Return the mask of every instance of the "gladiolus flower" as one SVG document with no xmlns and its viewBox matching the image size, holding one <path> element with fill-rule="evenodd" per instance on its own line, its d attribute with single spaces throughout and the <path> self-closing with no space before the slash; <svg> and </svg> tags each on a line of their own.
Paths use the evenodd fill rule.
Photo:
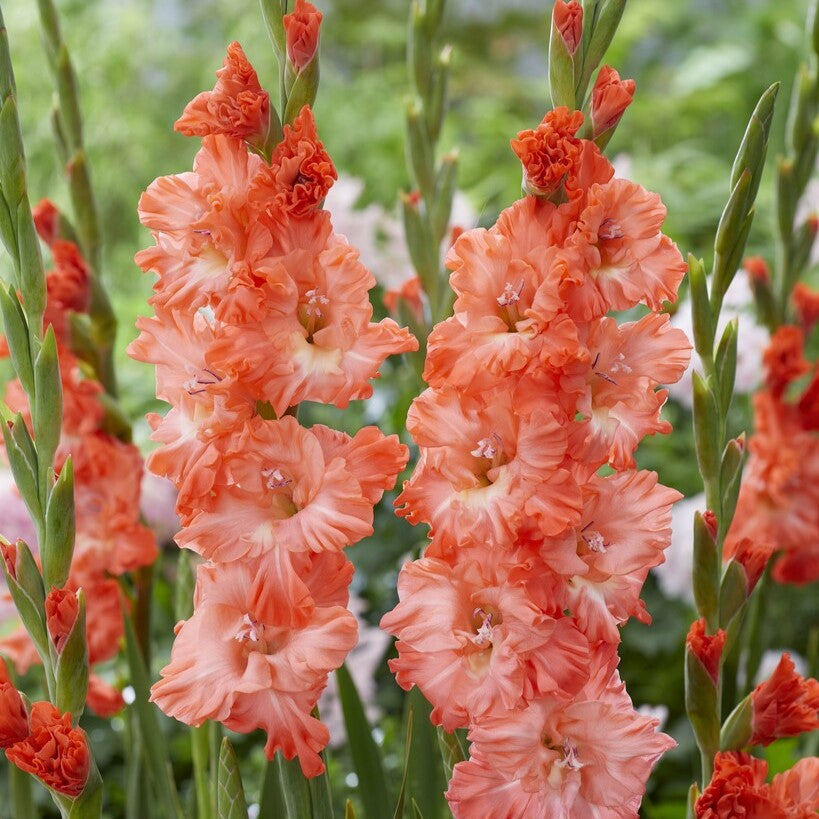
<svg viewBox="0 0 819 819">
<path fill-rule="evenodd" d="M 297 576 L 286 555 L 266 556 L 260 560 L 199 567 L 193 617 L 178 626 L 170 663 L 161 671 L 163 679 L 153 686 L 152 698 L 166 713 L 194 726 L 212 718 L 244 733 L 260 726 L 268 732 L 267 754 L 270 759 L 279 748 L 288 760 L 297 755 L 306 776 L 314 776 L 325 770 L 318 753 L 329 740 L 327 729 L 309 714 L 326 683 L 328 673 L 338 667 L 355 644 L 357 628 L 354 616 L 342 605 L 326 600 L 327 588 L 321 562 L 313 563 L 310 573 Z M 332 557 L 333 566 L 347 565 L 343 558 Z"/>
<path fill-rule="evenodd" d="M 24 703 L 18 691 L 8 678 L 4 663 L 0 659 L 0 666 L 7 679 L 0 679 L 0 747 L 5 749 L 26 738 L 29 733 L 28 717 Z"/>
<path fill-rule="evenodd" d="M 17 576 L 17 547 L 15 543 L 11 543 L 0 536 L 0 553 L 4 561 L 6 570 L 11 578 L 16 580 Z"/>
<path fill-rule="evenodd" d="M 569 54 L 574 55 L 582 39 L 583 17 L 583 9 L 581 3 L 576 0 L 556 0 L 553 11 L 554 22 L 565 44 Z"/>
<path fill-rule="evenodd" d="M 269 202 L 270 197 L 283 212 L 298 217 L 303 217 L 318 208 L 337 177 L 336 169 L 318 137 L 313 112 L 306 104 L 296 117 L 292 125 L 284 125 L 284 137 L 274 151 L 269 167 L 264 168 L 257 179 L 251 192 L 251 196 L 257 196 Z"/>
<path fill-rule="evenodd" d="M 661 754 L 676 744 L 671 738 L 656 731 L 657 720 L 636 714 L 616 671 L 601 657 L 589 683 L 573 697 L 557 695 L 536 700 L 523 710 L 492 715 L 475 723 L 468 736 L 472 743 L 469 761 L 457 763 L 447 797 L 456 819 L 478 816 L 545 816 L 563 819 L 586 815 L 635 816 L 651 769 Z"/>
<path fill-rule="evenodd" d="M 35 702 L 29 716 L 30 733 L 26 738 L 6 749 L 7 759 L 22 770 L 40 778 L 50 789 L 70 797 L 77 797 L 84 789 L 90 771 L 90 757 L 85 733 L 81 729 L 72 727 L 70 714 L 61 714 L 50 702 Z"/>
<path fill-rule="evenodd" d="M 819 728 L 819 682 L 811 678 L 806 679 L 797 673 L 793 662 L 788 654 L 783 654 L 778 666 L 768 680 L 756 686 L 751 695 L 753 710 L 751 744 L 767 745 L 779 738 L 794 736 Z"/>
<path fill-rule="evenodd" d="M 79 603 L 76 593 L 65 588 L 52 587 L 45 599 L 46 620 L 49 634 L 58 653 L 61 653 L 66 641 L 74 626 L 79 612 Z"/>
<path fill-rule="evenodd" d="M 548 196 L 557 191 L 566 176 L 574 171 L 580 159 L 582 146 L 581 140 L 575 136 L 583 122 L 583 114 L 578 111 L 571 111 L 564 106 L 548 112 L 539 126 L 533 130 L 521 131 L 511 143 L 513 149 L 519 158 L 523 166 L 525 184 L 530 191 L 540 196 Z"/>
<path fill-rule="evenodd" d="M 706 624 L 704 619 L 700 619 L 693 622 L 686 638 L 686 646 L 699 660 L 716 685 L 718 681 L 721 658 L 727 635 L 723 629 L 718 629 L 716 633 L 712 635 L 706 634 Z"/>
<path fill-rule="evenodd" d="M 298 73 L 311 62 L 318 48 L 319 34 L 322 15 L 308 0 L 296 0 L 293 11 L 282 18 L 285 30 L 287 55 L 289 60 Z"/>
<path fill-rule="evenodd" d="M 811 288 L 803 282 L 798 282 L 795 286 L 792 292 L 792 302 L 797 313 L 801 324 L 806 334 L 810 332 L 813 327 L 819 319 L 819 291 L 815 290 Z"/>
<path fill-rule="evenodd" d="M 212 91 L 203 92 L 188 104 L 175 125 L 176 130 L 188 136 L 202 136 L 219 134 L 260 143 L 264 141 L 269 127 L 270 106 L 268 93 L 260 87 L 257 75 L 238 42 L 233 42 L 228 48 L 223 67 L 217 71 L 217 83 Z"/>
<path fill-rule="evenodd" d="M 714 762 L 714 772 L 711 780 L 697 801 L 695 808 L 697 819 L 733 819 L 740 816 L 755 817 L 762 819 L 785 819 L 788 815 L 775 801 L 765 780 L 767 773 L 767 763 L 742 752 L 717 752 Z"/>
<path fill-rule="evenodd" d="M 773 777 L 771 784 L 771 794 L 776 801 L 787 807 L 789 811 L 788 815 L 794 819 L 813 819 L 819 810 L 819 758 L 814 756 L 799 760 L 792 768 Z"/>
<path fill-rule="evenodd" d="M 109 718 L 120 712 L 125 706 L 125 702 L 120 691 L 106 682 L 94 673 L 89 676 L 89 686 L 86 700 L 86 704 L 94 713 L 103 718 Z"/>
<path fill-rule="evenodd" d="M 635 91 L 635 83 L 633 79 L 621 80 L 618 72 L 610 66 L 603 66 L 600 70 L 592 92 L 591 116 L 594 138 L 615 127 L 632 101 Z"/>
<path fill-rule="evenodd" d="M 763 361 L 766 373 L 766 382 L 769 389 L 775 397 L 780 397 L 789 384 L 803 375 L 810 371 L 810 364 L 804 357 L 804 336 L 802 330 L 792 325 L 784 325 L 779 327 L 772 337 L 770 345 L 764 354 Z"/>
</svg>

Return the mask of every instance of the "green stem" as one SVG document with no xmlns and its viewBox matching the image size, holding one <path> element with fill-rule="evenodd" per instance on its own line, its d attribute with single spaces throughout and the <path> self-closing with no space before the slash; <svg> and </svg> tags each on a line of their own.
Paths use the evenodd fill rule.
<svg viewBox="0 0 819 819">
<path fill-rule="evenodd" d="M 39 815 L 33 796 L 31 776 L 8 762 L 8 781 L 11 807 L 13 819 L 36 819 Z"/>
<path fill-rule="evenodd" d="M 223 732 L 221 724 L 211 720 L 208 724 L 208 736 L 210 748 L 210 804 L 213 811 L 216 808 L 218 796 L 218 766 L 219 756 Z"/>
<path fill-rule="evenodd" d="M 197 819 L 211 819 L 213 814 L 211 802 L 210 781 L 211 777 L 210 758 L 211 736 L 210 723 L 206 721 L 203 725 L 190 728 L 191 745 L 196 794 L 196 813 Z"/>
<path fill-rule="evenodd" d="M 744 673 L 744 686 L 743 695 L 747 695 L 754 686 L 754 681 L 758 673 L 764 649 L 762 641 L 762 632 L 763 612 L 770 582 L 770 561 L 758 583 L 750 603 L 750 611 L 745 631 L 746 655 Z"/>
</svg>

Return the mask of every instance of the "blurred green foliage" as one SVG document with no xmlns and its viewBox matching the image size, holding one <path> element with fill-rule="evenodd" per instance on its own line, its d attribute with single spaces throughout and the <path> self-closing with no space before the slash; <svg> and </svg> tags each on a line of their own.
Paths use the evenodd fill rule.
<svg viewBox="0 0 819 819">
<path fill-rule="evenodd" d="M 137 197 L 156 176 L 188 170 L 198 144 L 173 132 L 173 123 L 190 97 L 211 86 L 228 42 L 239 39 L 267 88 L 276 85 L 274 57 L 255 0 L 62 0 L 59 6 L 80 81 L 87 145 L 106 237 L 104 273 L 121 322 L 117 357 L 124 403 L 135 419 L 156 406 L 151 369 L 124 356 L 136 315 L 147 312 L 152 282 L 133 265 L 133 254 L 151 240 L 136 218 Z M 633 178 L 661 194 L 669 210 L 667 230 L 684 251 L 708 257 L 718 217 L 728 193 L 729 168 L 749 114 L 761 91 L 776 80 L 782 80 L 785 101 L 802 49 L 806 0 L 686 0 L 674 3 L 631 0 L 607 61 L 637 82 L 638 92 L 608 151 L 625 156 Z M 443 139 L 444 147 L 460 147 L 462 184 L 485 225 L 519 194 L 520 170 L 508 144 L 512 135 L 539 122 L 547 107 L 546 48 L 551 0 L 450 0 L 446 31 L 454 47 L 450 113 Z M 365 180 L 363 199 L 392 207 L 408 180 L 403 150 L 407 0 L 317 0 L 325 16 L 322 37 L 322 80 L 316 110 L 321 135 L 341 172 Z M 663 704 L 669 708 L 668 729 L 680 743 L 662 762 L 652 780 L 644 808 L 645 817 L 682 817 L 686 791 L 696 769 L 693 741 L 685 722 L 682 686 L 683 639 L 693 613 L 685 604 L 665 599 L 650 578 L 645 595 L 654 625 L 629 624 L 623 631 L 622 671 L 636 704 Z M 36 4 L 24 1 L 4 8 L 15 64 L 33 200 L 46 195 L 67 206 L 67 193 L 53 147 L 48 114 L 52 90 L 39 37 Z M 396 573 L 402 557 L 419 549 L 424 534 L 391 515 L 389 495 L 377 513 L 375 535 L 349 552 L 359 568 L 353 587 L 369 601 L 372 622 L 393 605 Z M 401 432 L 408 404 L 419 387 L 408 367 L 396 361 L 387 365 L 373 405 L 354 404 L 348 412 L 310 406 L 305 418 L 349 429 L 377 421 L 386 432 Z M 640 465 L 658 470 L 663 480 L 689 495 L 701 489 L 691 442 L 691 418 L 683 407 L 669 406 L 668 415 L 676 427 L 673 436 L 644 442 Z M 776 588 L 771 595 L 764 627 L 766 645 L 806 653 L 807 632 L 817 616 L 810 591 Z M 128 725 L 117 717 L 115 735 L 91 717 L 86 722 L 107 782 L 107 812 L 114 817 L 123 814 L 122 746 Z M 402 771 L 402 699 L 384 663 L 378 675 L 378 699 L 386 714 L 381 726 L 386 768 L 396 792 Z M 167 655 L 172 628 L 174 549 L 158 569 L 155 605 L 156 671 Z M 749 249 L 772 258 L 772 176 L 764 180 Z M 250 803 L 257 797 L 262 754 L 256 737 L 235 737 Z M 165 720 L 184 799 L 191 797 L 190 751 L 186 733 Z M 345 779 L 352 765 L 344 750 L 331 754 L 330 767 L 340 811 L 346 796 L 357 798 Z M 786 106 L 779 105 L 770 154 L 779 152 Z M 772 747 L 780 768 L 799 750 L 792 744 Z M 751 422 L 747 403 L 738 402 L 735 413 L 736 432 Z M 148 428 L 140 422 L 138 438 L 144 441 Z"/>
</svg>

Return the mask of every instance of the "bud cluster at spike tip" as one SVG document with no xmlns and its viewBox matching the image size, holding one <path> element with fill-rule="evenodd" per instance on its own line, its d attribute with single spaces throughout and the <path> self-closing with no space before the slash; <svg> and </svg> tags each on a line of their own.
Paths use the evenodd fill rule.
<svg viewBox="0 0 819 819">
<path fill-rule="evenodd" d="M 670 541 L 671 507 L 680 494 L 659 484 L 656 473 L 636 470 L 633 453 L 644 436 L 671 431 L 659 414 L 668 394 L 660 386 L 678 380 L 688 364 L 691 343 L 662 310 L 665 301 L 674 300 L 686 267 L 675 245 L 661 232 L 666 211 L 657 195 L 618 177 L 593 141 L 578 137 L 584 114 L 561 107 L 548 113 L 537 129 L 520 133 L 511 145 L 522 161 L 527 195 L 504 210 L 492 228 L 466 231 L 454 243 L 447 257 L 455 314 L 430 332 L 424 378 L 430 387 L 412 403 L 407 425 L 420 450 L 419 464 L 397 500 L 399 514 L 432 527 L 424 556 L 403 566 L 398 580 L 399 604 L 382 619 L 382 626 L 397 637 L 398 657 L 389 664 L 402 688 L 417 686 L 432 705 L 432 720 L 446 730 L 469 729 L 470 759 L 455 766 L 447 797 L 454 816 L 636 816 L 651 766 L 674 741 L 657 731 L 657 721 L 636 712 L 617 671 L 619 628 L 632 617 L 651 621 L 639 594 L 650 569 L 662 562 Z M 606 314 L 643 304 L 649 311 L 639 320 L 621 323 Z M 606 463 L 613 471 L 603 478 L 597 471 Z"/>
<path fill-rule="evenodd" d="M 75 241 L 61 234 L 62 216 L 52 201 L 42 200 L 32 211 L 39 236 L 50 250 L 53 266 L 46 274 L 47 296 L 44 323 L 55 331 L 62 389 L 62 414 L 61 436 L 53 467 L 59 476 L 70 456 L 73 470 L 76 533 L 72 560 L 66 586 L 50 595 L 52 608 L 49 625 L 61 623 L 61 615 L 76 604 L 76 592 L 82 587 L 87 602 L 86 632 L 90 664 L 107 662 L 117 654 L 123 633 L 122 602 L 116 577 L 154 563 L 158 552 L 154 534 L 139 520 L 140 485 L 144 461 L 135 446 L 116 437 L 108 431 L 103 386 L 89 374 L 90 369 L 73 350 L 72 321 L 88 312 L 90 301 L 90 274 L 88 265 Z M 0 640 L 0 649 L 21 674 L 41 661 L 23 625 Z M 124 707 L 120 691 L 92 673 L 87 703 L 99 716 L 109 716 Z M 20 412 L 29 428 L 33 424 L 27 398 L 21 382 L 15 378 L 7 384 L 4 400 L 13 412 Z M 11 539 L 21 533 L 3 531 L 4 522 L 0 516 L 0 532 Z M 4 337 L 0 341 L 0 356 L 10 354 Z M 58 651 L 67 632 L 59 632 L 55 642 Z"/>
<path fill-rule="evenodd" d="M 304 106 L 273 149 L 269 163 L 247 147 L 258 143 L 241 129 L 227 129 L 209 106 L 193 171 L 157 179 L 140 198 L 139 218 L 152 232 L 156 244 L 136 256 L 141 268 L 157 274 L 152 317 L 138 319 L 140 335 L 129 347 L 130 356 L 156 366 L 156 395 L 172 406 L 166 416 L 149 416 L 158 447 L 148 459 L 148 469 L 176 483 L 181 530 L 175 541 L 206 559 L 197 569 L 193 615 L 178 626 L 170 660 L 152 690 L 152 699 L 166 713 L 194 726 L 213 719 L 238 732 L 267 731 L 266 756 L 297 757 L 306 776 L 316 776 L 325 769 L 319 754 L 330 738 L 326 727 L 311 712 L 332 673 L 355 645 L 358 625 L 346 606 L 353 568 L 342 550 L 373 533 L 373 508 L 408 461 L 408 448 L 370 426 L 351 436 L 322 425 L 301 426 L 290 409 L 307 400 L 345 408 L 351 400 L 369 398 L 381 364 L 389 355 L 417 349 L 416 339 L 390 319 L 373 323 L 369 292 L 376 282 L 321 205 L 337 174 L 318 136 L 311 108 Z M 299 3 L 286 23 L 290 56 L 297 64 L 317 41 L 319 16 L 310 16 L 307 3 Z M 242 76 L 248 88 L 260 88 L 249 62 Z M 220 99 L 220 110 L 238 111 L 242 99 Z M 221 78 L 211 95 L 244 92 L 226 87 Z M 235 44 L 228 55 L 242 53 Z"/>
<path fill-rule="evenodd" d="M 768 559 L 776 551 L 782 552 L 772 567 L 772 576 L 778 583 L 802 585 L 819 580 L 819 412 L 819 365 L 804 358 L 806 328 L 783 324 L 773 335 L 763 358 L 765 385 L 753 398 L 754 430 L 748 441 L 749 459 L 743 475 L 736 512 L 724 546 L 724 557 L 737 559 L 743 566 L 752 589 Z"/>
</svg>

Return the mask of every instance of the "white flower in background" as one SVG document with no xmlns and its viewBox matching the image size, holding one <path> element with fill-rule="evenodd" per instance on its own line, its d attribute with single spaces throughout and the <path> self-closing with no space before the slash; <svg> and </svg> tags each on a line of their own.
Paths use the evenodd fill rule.
<svg viewBox="0 0 819 819">
<path fill-rule="evenodd" d="M 12 542 L 22 538 L 33 551 L 37 552 L 37 541 L 36 530 L 31 520 L 25 504 L 16 487 L 11 471 L 0 466 L 0 534 Z"/>
<path fill-rule="evenodd" d="M 796 672 L 803 676 L 809 675 L 808 662 L 802 657 L 794 652 L 790 649 L 777 649 L 764 652 L 754 681 L 755 686 L 767 680 L 773 673 L 780 661 L 782 654 L 787 652 L 794 664 Z"/>
<path fill-rule="evenodd" d="M 372 203 L 363 207 L 357 207 L 364 188 L 364 181 L 340 175 L 328 194 L 324 206 L 332 212 L 334 229 L 346 237 L 350 244 L 359 249 L 362 263 L 371 271 L 385 291 L 399 293 L 407 282 L 417 277 L 406 244 L 402 222 L 398 210 L 388 211 L 378 204 Z M 458 190 L 454 195 L 450 223 L 451 227 L 470 228 L 476 226 L 478 215 L 465 194 Z"/>
<path fill-rule="evenodd" d="M 376 687 L 375 673 L 382 661 L 390 641 L 389 635 L 366 622 L 362 616 L 366 608 L 366 602 L 352 594 L 348 604 L 349 610 L 358 618 L 359 638 L 356 646 L 346 659 L 346 666 L 355 684 L 365 709 L 368 720 L 373 723 L 378 719 L 380 712 L 374 701 Z M 321 696 L 318 705 L 322 721 L 327 725 L 330 733 L 330 747 L 339 747 L 346 742 L 346 730 L 335 675 L 330 675 L 328 684 Z"/>
<path fill-rule="evenodd" d="M 141 481 L 140 510 L 146 524 L 154 533 L 159 544 L 164 544 L 171 541 L 180 528 L 179 520 L 175 510 L 177 491 L 173 483 L 167 479 L 155 475 L 145 470 Z"/>
<path fill-rule="evenodd" d="M 636 709 L 638 713 L 644 716 L 658 720 L 657 731 L 663 731 L 667 722 L 669 714 L 669 710 L 667 706 L 663 705 L 651 705 L 645 704 L 640 706 Z"/>
<path fill-rule="evenodd" d="M 717 334 L 717 341 L 730 319 L 738 318 L 737 368 L 735 388 L 735 393 L 748 394 L 755 392 L 761 382 L 763 354 L 770 340 L 769 331 L 755 322 L 753 296 L 746 271 L 740 270 L 726 293 Z M 692 373 L 694 368 L 701 373 L 702 367 L 698 354 L 692 352 L 691 363 L 681 379 L 675 384 L 667 386 L 671 397 L 688 407 L 692 406 Z M 690 298 L 680 302 L 677 312 L 671 319 L 671 325 L 684 331 L 693 342 L 693 327 Z"/>
<path fill-rule="evenodd" d="M 664 552 L 665 562 L 652 569 L 662 591 L 668 598 L 680 600 L 693 605 L 694 601 L 692 580 L 693 562 L 693 524 L 694 512 L 705 510 L 705 494 L 700 494 L 681 500 L 672 507 L 672 533 L 671 544 Z"/>
</svg>

